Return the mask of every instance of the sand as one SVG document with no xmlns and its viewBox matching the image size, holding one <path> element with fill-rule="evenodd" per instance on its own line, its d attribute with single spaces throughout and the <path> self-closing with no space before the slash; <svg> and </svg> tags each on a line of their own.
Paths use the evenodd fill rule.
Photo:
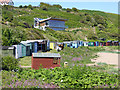
<svg viewBox="0 0 120 90">
<path fill-rule="evenodd" d="M 101 63 L 106 63 L 106 64 L 116 65 L 117 69 L 119 65 L 119 68 L 120 68 L 120 61 L 118 61 L 119 60 L 119 56 L 120 54 L 117 54 L 117 53 L 106 53 L 106 52 L 100 52 L 96 54 L 100 57 L 97 58 L 96 59 L 93 59 L 91 61 L 96 63 L 94 65 L 96 65 L 96 64 L 101 62 Z M 90 66 L 90 64 L 88 64 Z M 91 64 L 92 65 L 92 64 Z"/>
</svg>

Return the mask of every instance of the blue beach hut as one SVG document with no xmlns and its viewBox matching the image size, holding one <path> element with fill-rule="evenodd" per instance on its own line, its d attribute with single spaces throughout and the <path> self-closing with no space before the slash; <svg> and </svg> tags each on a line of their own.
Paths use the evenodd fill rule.
<svg viewBox="0 0 120 90">
<path fill-rule="evenodd" d="M 78 48 L 78 41 L 72 41 L 71 44 L 71 46 L 69 47 L 74 48 Z"/>
<path fill-rule="evenodd" d="M 98 45 L 99 47 L 99 42 L 98 41 L 95 42 L 97 47 Z"/>
</svg>

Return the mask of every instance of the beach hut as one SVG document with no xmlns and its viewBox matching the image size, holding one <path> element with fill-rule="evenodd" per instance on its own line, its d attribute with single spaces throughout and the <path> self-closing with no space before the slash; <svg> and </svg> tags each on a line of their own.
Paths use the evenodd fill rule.
<svg viewBox="0 0 120 90">
<path fill-rule="evenodd" d="M 94 46 L 94 42 L 88 42 L 88 46 Z"/>
<path fill-rule="evenodd" d="M 79 46 L 83 46 L 83 41 L 79 41 Z"/>
<path fill-rule="evenodd" d="M 55 49 L 56 47 L 56 42 L 50 42 L 50 49 Z"/>
<path fill-rule="evenodd" d="M 59 53 L 33 53 L 32 56 L 32 69 L 36 69 L 35 70 L 39 69 L 40 65 L 43 65 L 41 67 L 45 68 L 49 68 L 60 67 L 60 59 L 61 57 Z"/>
<path fill-rule="evenodd" d="M 106 46 L 106 42 L 103 42 L 103 46 Z"/>
<path fill-rule="evenodd" d="M 103 42 L 101 42 L 100 41 L 99 46 L 103 46 Z"/>
<path fill-rule="evenodd" d="M 112 41 L 110 40 L 106 42 L 106 46 L 112 46 Z"/>
<path fill-rule="evenodd" d="M 112 45 L 117 46 L 119 45 L 119 41 L 112 41 Z"/>
<path fill-rule="evenodd" d="M 2 46 L 2 56 L 13 56 L 14 58 L 15 54 L 15 47 L 13 46 Z"/>
<path fill-rule="evenodd" d="M 30 44 L 25 41 L 22 41 L 18 44 L 22 46 L 22 57 L 26 56 L 30 56 L 31 53 L 30 48 Z"/>
<path fill-rule="evenodd" d="M 88 42 L 83 42 L 83 46 L 88 46 Z"/>
<path fill-rule="evenodd" d="M 99 42 L 97 41 L 95 42 L 96 46 L 99 46 Z"/>
<path fill-rule="evenodd" d="M 27 43 L 33 46 L 31 46 L 32 48 L 31 47 L 32 51 L 32 52 L 37 53 L 39 51 L 43 51 L 44 52 L 48 50 L 49 50 L 49 41 L 45 40 L 27 40 L 26 44 Z"/>
<path fill-rule="evenodd" d="M 46 52 L 47 50 L 47 40 L 44 40 L 40 42 L 38 40 L 38 51 Z"/>
<path fill-rule="evenodd" d="M 20 45 L 13 45 L 15 48 L 15 58 L 17 59 L 21 57 L 22 57 L 22 46 Z"/>
<path fill-rule="evenodd" d="M 60 48 L 61 48 L 62 51 L 64 47 L 64 43 L 57 42 L 56 44 L 57 48 L 55 49 Z"/>
<path fill-rule="evenodd" d="M 47 48 L 48 52 L 50 49 L 50 42 L 51 41 L 47 40 Z"/>
<path fill-rule="evenodd" d="M 79 41 L 72 41 L 70 45 L 71 48 L 78 48 L 79 43 L 77 42 Z"/>
<path fill-rule="evenodd" d="M 35 40 L 27 40 L 26 43 L 30 45 L 30 54 L 31 56 L 33 52 L 36 53 L 37 53 L 38 48 L 37 50 L 37 43 L 39 43 Z"/>
<path fill-rule="evenodd" d="M 70 47 L 71 41 L 67 41 L 63 42 L 64 46 L 65 47 Z"/>
</svg>

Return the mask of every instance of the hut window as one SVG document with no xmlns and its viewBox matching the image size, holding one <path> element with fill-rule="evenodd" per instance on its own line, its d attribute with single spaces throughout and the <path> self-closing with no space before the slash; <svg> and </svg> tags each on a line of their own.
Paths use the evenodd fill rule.
<svg viewBox="0 0 120 90">
<path fill-rule="evenodd" d="M 47 20 L 46 25 L 48 25 L 48 21 Z"/>
<path fill-rule="evenodd" d="M 30 50 L 29 49 L 28 45 L 26 48 L 26 51 Z"/>
<path fill-rule="evenodd" d="M 58 58 L 54 58 L 53 60 L 53 64 L 58 64 L 58 60 L 60 60 Z"/>
</svg>

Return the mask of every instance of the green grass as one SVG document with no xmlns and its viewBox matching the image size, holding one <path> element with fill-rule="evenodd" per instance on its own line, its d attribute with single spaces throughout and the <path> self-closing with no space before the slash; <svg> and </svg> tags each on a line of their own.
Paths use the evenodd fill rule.
<svg viewBox="0 0 120 90">
<path fill-rule="evenodd" d="M 63 67 L 64 62 L 68 62 L 69 66 L 72 66 L 73 64 L 77 65 L 82 64 L 86 64 L 93 63 L 95 62 L 91 62 L 91 59 L 96 58 L 98 57 L 96 53 L 99 52 L 107 52 L 109 51 L 105 51 L 112 48 L 111 47 L 107 47 L 107 48 L 106 50 L 106 47 L 85 47 L 73 48 L 65 47 L 64 49 L 59 52 L 58 52 L 54 49 L 47 52 L 48 53 L 60 53 L 61 57 L 61 64 Z M 31 66 L 31 56 L 25 56 L 27 57 L 20 58 L 19 65 L 24 66 Z M 118 47 L 113 47 L 112 50 L 116 49 Z M 111 52 L 109 50 L 110 54 Z"/>
<path fill-rule="evenodd" d="M 58 41 L 60 42 L 65 41 L 80 40 L 84 40 L 86 35 L 88 36 L 88 40 L 99 40 L 99 38 L 105 38 L 108 40 L 118 40 L 118 36 L 119 37 L 117 26 L 118 28 L 118 15 L 116 14 L 112 14 L 99 11 L 89 10 L 78 10 L 77 14 L 76 12 L 72 13 L 66 12 L 66 10 L 61 11 L 58 9 L 56 10 L 48 9 L 48 11 L 42 10 L 42 8 L 33 8 L 33 10 L 32 10 L 28 8 L 17 8 L 13 7 L 11 10 L 10 6 L 8 9 L 4 8 L 3 8 L 2 12 L 3 18 L 2 24 L 2 28 L 5 29 L 7 28 L 12 29 L 13 35 L 12 33 L 11 37 L 9 41 L 9 37 L 7 41 L 11 42 L 12 44 L 16 44 L 23 40 L 34 39 L 48 39 L 51 41 Z M 36 29 L 32 28 L 32 25 L 34 25 L 33 18 L 37 17 L 40 18 L 47 18 L 48 16 L 53 17 L 59 18 L 68 19 L 65 23 L 65 25 L 67 25 L 69 27 L 67 31 L 53 31 L 48 29 L 48 31 L 44 31 L 46 32 Z M 81 26 L 81 29 L 78 29 L 73 31 L 69 31 L 71 27 L 72 28 L 80 28 Z M 4 35 L 4 31 L 2 36 L 5 36 L 3 40 L 5 42 L 6 42 L 6 35 Z M 9 21 L 9 23 L 9 25 L 4 24 L 6 23 L 4 22 Z M 25 27 L 27 26 L 23 23 L 27 23 L 29 26 L 30 27 Z M 95 30 L 96 34 L 94 34 L 93 27 L 95 27 Z M 9 20 L 11 17 L 12 19 L 12 14 L 13 16 L 13 20 L 10 21 Z M 18 17 L 19 15 L 23 15 L 19 17 Z M 86 19 L 89 18 L 89 20 Z M 7 15 L 6 13 L 7 11 Z M 98 39 L 95 39 L 96 38 Z"/>
<path fill-rule="evenodd" d="M 19 59 L 20 61 L 19 60 L 19 65 L 24 66 L 31 66 L 31 56 L 27 56 Z"/>
<path fill-rule="evenodd" d="M 31 70 L 31 68 L 26 68 L 18 69 L 18 71 L 17 72 L 9 71 L 3 71 L 3 75 L 2 79 L 3 83 L 3 87 L 9 88 L 8 87 L 13 88 L 11 87 L 24 88 L 38 88 L 38 85 L 40 88 L 42 84 L 45 83 L 47 87 L 48 87 L 50 83 L 53 83 L 55 86 L 63 88 L 103 88 L 117 88 L 118 86 L 118 73 L 117 75 L 118 70 L 117 69 L 113 69 L 114 65 L 108 65 L 104 63 L 98 63 L 98 65 L 96 66 L 83 66 L 89 63 L 93 63 L 89 60 L 92 58 L 96 58 L 98 57 L 96 54 L 97 52 L 105 50 L 103 47 L 87 47 L 71 48 L 65 47 L 62 51 L 58 52 L 55 51 L 57 50 L 52 50 L 47 53 L 60 53 L 61 57 L 61 67 L 57 67 L 53 69 L 48 69 L 42 68 L 38 70 Z M 20 58 L 20 59 L 19 65 L 20 64 L 24 66 L 27 65 L 27 66 L 31 65 L 31 55 L 30 57 L 26 56 L 28 57 Z M 67 61 L 68 63 L 68 67 L 66 68 L 62 67 L 64 66 L 63 63 Z M 33 82 L 33 86 L 28 84 L 32 84 Z M 45 88 L 45 84 L 44 87 L 42 88 Z M 20 84 L 23 83 L 22 85 Z"/>
</svg>

